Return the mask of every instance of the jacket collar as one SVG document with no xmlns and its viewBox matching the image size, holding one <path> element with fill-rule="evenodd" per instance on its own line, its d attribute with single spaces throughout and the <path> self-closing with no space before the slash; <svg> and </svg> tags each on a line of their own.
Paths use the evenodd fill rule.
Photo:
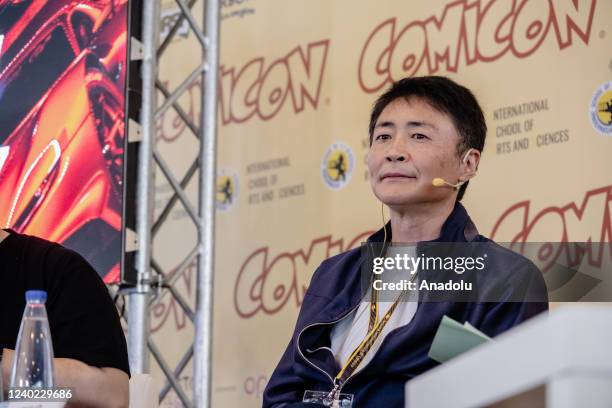
<svg viewBox="0 0 612 408">
<path fill-rule="evenodd" d="M 440 236 L 436 239 L 428 242 L 471 242 L 478 234 L 477 229 L 462 204 L 457 201 L 452 212 L 445 221 L 442 227 Z M 370 236 L 367 241 L 370 242 L 383 242 L 386 229 L 386 242 L 391 242 L 392 232 L 390 220 L 385 226 Z"/>
</svg>

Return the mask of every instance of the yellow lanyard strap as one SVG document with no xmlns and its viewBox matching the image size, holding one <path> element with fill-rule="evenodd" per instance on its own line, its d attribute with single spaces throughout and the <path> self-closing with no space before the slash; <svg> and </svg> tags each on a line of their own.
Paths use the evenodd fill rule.
<svg viewBox="0 0 612 408">
<path fill-rule="evenodd" d="M 382 319 L 378 322 L 377 297 L 377 291 L 373 291 L 373 298 L 370 307 L 370 318 L 368 332 L 364 339 L 359 345 L 351 354 L 347 361 L 338 374 L 335 379 L 335 383 L 343 383 L 355 370 L 363 360 L 369 351 L 391 317 L 400 299 L 404 293 L 400 294 L 391 307 L 385 314 Z"/>
</svg>

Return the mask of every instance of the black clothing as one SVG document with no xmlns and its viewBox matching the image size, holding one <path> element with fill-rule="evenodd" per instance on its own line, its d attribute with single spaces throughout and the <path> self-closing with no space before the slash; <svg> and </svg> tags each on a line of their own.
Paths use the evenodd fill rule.
<svg viewBox="0 0 612 408">
<path fill-rule="evenodd" d="M 48 316 L 55 357 L 75 359 L 94 367 L 110 367 L 119 369 L 130 375 L 126 342 L 117 311 L 102 280 L 96 272 L 79 254 L 60 245 L 38 238 L 12 232 L 0 245 L 0 348 L 14 349 L 25 305 L 25 291 L 33 289 L 45 290 L 47 294 L 46 308 Z"/>
</svg>

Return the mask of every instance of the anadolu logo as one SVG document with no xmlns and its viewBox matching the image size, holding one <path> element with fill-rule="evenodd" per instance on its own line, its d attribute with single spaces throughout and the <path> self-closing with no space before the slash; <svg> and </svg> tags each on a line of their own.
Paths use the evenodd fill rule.
<svg viewBox="0 0 612 408">
<path fill-rule="evenodd" d="M 223 169 L 218 172 L 216 183 L 216 209 L 223 211 L 229 211 L 237 201 L 239 193 L 238 177 L 234 172 L 228 169 Z"/>
<path fill-rule="evenodd" d="M 354 166 L 354 158 L 352 150 L 349 146 L 341 142 L 338 142 L 331 145 L 325 152 L 321 165 L 321 170 L 323 179 L 328 187 L 335 190 L 338 190 L 344 187 L 350 181 Z"/>
<path fill-rule="evenodd" d="M 589 113 L 592 124 L 597 131 L 603 135 L 612 136 L 612 82 L 606 82 L 597 89 L 592 98 L 590 105 Z"/>
</svg>

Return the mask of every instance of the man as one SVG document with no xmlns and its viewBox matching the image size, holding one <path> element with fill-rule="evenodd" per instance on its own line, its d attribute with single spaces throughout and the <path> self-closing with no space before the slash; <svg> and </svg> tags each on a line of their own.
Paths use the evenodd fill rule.
<svg viewBox="0 0 612 408">
<path fill-rule="evenodd" d="M 127 407 L 129 402 L 129 369 L 126 343 L 117 312 L 104 284 L 93 268 L 78 254 L 59 245 L 34 237 L 23 235 L 7 230 L 0 230 L 0 337 L 1 365 L 5 393 L 7 388 L 16 341 L 25 304 L 25 291 L 32 289 L 46 290 L 48 296 L 46 305 L 54 351 L 55 385 L 60 388 L 66 387 L 73 389 L 73 397 L 68 406 L 107 407 Z"/>
<path fill-rule="evenodd" d="M 503 248 L 479 234 L 460 201 L 467 187 L 468 180 L 475 176 L 486 136 L 486 126 L 483 113 L 476 99 L 469 90 L 444 77 L 405 78 L 395 84 L 375 102 L 369 126 L 370 146 L 367 160 L 373 193 L 390 211 L 390 222 L 367 240 L 371 243 L 384 242 L 411 244 L 423 248 L 446 242 L 462 248 L 475 248 L 488 254 L 486 275 L 479 275 L 478 299 L 467 301 L 428 299 L 429 293 L 419 293 L 418 302 L 377 302 L 371 298 L 371 287 L 364 288 L 361 274 L 364 261 L 358 248 L 325 260 L 315 272 L 303 301 L 294 333 L 264 392 L 264 407 L 283 407 L 314 406 L 305 400 L 327 403 L 353 397 L 353 407 L 402 407 L 404 403 L 404 383 L 438 364 L 427 355 L 442 317 L 446 315 L 462 323 L 468 322 L 489 336 L 495 336 L 548 309 L 546 290 L 540 271 L 527 259 Z"/>
</svg>

